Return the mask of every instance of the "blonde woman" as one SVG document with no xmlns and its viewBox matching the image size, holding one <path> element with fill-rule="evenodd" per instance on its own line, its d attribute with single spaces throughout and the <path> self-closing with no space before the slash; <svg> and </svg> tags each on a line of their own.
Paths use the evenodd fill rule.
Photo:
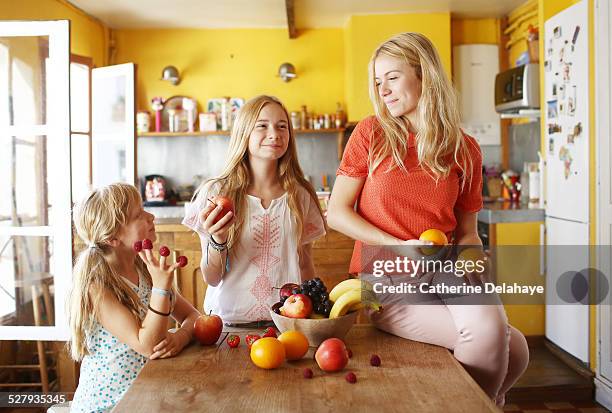
<svg viewBox="0 0 612 413">
<path fill-rule="evenodd" d="M 199 312 L 172 288 L 173 272 L 179 264 L 167 264 L 163 256 L 158 260 L 149 249 L 137 253 L 133 248 L 134 242 L 148 239 L 155 242 L 156 236 L 153 216 L 143 210 L 140 194 L 134 186 L 118 183 L 95 190 L 78 205 L 75 211 L 74 221 L 77 233 L 87 246 L 78 256 L 73 272 L 73 287 L 70 294 L 69 315 L 71 334 L 70 349 L 72 357 L 81 363 L 79 384 L 71 405 L 72 412 L 109 411 L 118 403 L 148 359 L 174 357 L 192 340 L 194 320 L 199 316 Z M 169 315 L 182 324 L 176 332 L 167 332 Z"/>
<path fill-rule="evenodd" d="M 423 231 L 433 228 L 443 231 L 455 245 L 482 246 L 477 233 L 477 213 L 482 208 L 481 185 L 482 156 L 477 142 L 460 130 L 460 116 L 453 87 L 446 75 L 434 46 L 425 36 L 417 33 L 404 33 L 387 40 L 375 50 L 369 65 L 369 86 L 375 114 L 359 122 L 349 140 L 339 167 L 328 210 L 328 225 L 357 240 L 349 272 L 362 273 L 370 252 L 363 245 L 395 245 L 414 246 L 425 245 L 417 239 Z M 497 405 L 503 405 L 505 393 L 523 373 L 528 362 L 528 350 L 524 336 L 509 324 L 502 305 L 447 305 L 444 299 L 436 296 L 434 305 L 407 305 L 396 298 L 386 297 L 394 304 L 386 306 L 382 313 L 372 315 L 372 322 L 382 329 L 402 337 L 443 346 L 453 351 L 455 356 Z"/>
<path fill-rule="evenodd" d="M 311 256 L 311 242 L 325 234 L 325 224 L 316 194 L 311 184 L 305 180 L 297 156 L 295 139 L 287 111 L 281 102 L 274 97 L 262 95 L 251 99 L 240 109 L 232 130 L 227 163 L 219 177 L 203 182 L 196 194 L 192 206 L 182 223 L 199 234 L 203 256 L 201 268 L 204 279 L 208 286 L 204 302 L 205 312 L 211 311 L 221 317 L 225 323 L 242 324 L 270 320 L 270 308 L 278 299 L 278 292 L 271 287 L 279 287 L 286 283 L 297 283 L 314 277 L 314 268 Z M 229 197 L 235 207 L 235 216 L 231 211 L 215 223 L 223 208 L 212 202 L 212 197 L 219 194 Z"/>
</svg>

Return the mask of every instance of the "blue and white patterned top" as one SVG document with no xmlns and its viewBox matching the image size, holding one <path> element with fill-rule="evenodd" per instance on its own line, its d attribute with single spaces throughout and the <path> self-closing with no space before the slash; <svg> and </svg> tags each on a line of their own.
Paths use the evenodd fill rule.
<svg viewBox="0 0 612 413">
<path fill-rule="evenodd" d="M 120 341 L 113 335 L 96 322 L 95 326 L 86 337 L 89 354 L 83 358 L 80 370 L 79 384 L 76 390 L 71 406 L 71 412 L 104 412 L 109 411 L 119 402 L 148 359 Z M 140 273 L 139 276 L 139 287 L 125 279 L 138 295 L 143 305 L 140 309 L 140 317 L 142 321 L 145 317 L 151 294 L 151 287 Z"/>
</svg>

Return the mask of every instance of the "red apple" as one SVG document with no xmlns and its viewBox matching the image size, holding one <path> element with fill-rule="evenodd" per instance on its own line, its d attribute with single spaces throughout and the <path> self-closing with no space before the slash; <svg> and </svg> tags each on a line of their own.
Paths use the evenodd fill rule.
<svg viewBox="0 0 612 413">
<path fill-rule="evenodd" d="M 217 223 L 221 219 L 229 212 L 235 213 L 233 203 L 231 199 L 226 196 L 222 195 L 217 195 L 209 199 L 209 201 L 218 206 L 222 206 L 222 209 L 217 215 L 213 221 L 213 225 Z"/>
<path fill-rule="evenodd" d="M 343 341 L 337 338 L 331 338 L 322 342 L 315 353 L 315 359 L 321 370 L 328 372 L 334 372 L 342 370 L 348 364 L 349 357 L 347 349 Z"/>
<path fill-rule="evenodd" d="M 279 289 L 279 297 L 282 301 L 283 298 L 287 298 L 293 294 L 293 289 L 301 287 L 297 284 L 293 283 L 287 283 L 280 287 L 271 287 L 274 289 Z"/>
<path fill-rule="evenodd" d="M 312 312 L 313 308 L 311 299 L 307 295 L 301 294 L 293 294 L 286 299 L 283 305 L 280 310 L 281 311 L 281 315 L 292 318 L 308 318 Z"/>
<path fill-rule="evenodd" d="M 194 324 L 194 337 L 203 345 L 210 345 L 215 344 L 221 335 L 223 324 L 220 317 L 211 313 L 210 315 L 203 314 L 197 318 Z"/>
</svg>

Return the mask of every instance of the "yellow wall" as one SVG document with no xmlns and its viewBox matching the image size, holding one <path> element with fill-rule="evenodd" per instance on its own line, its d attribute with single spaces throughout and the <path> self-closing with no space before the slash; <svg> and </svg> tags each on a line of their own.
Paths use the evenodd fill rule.
<svg viewBox="0 0 612 413">
<path fill-rule="evenodd" d="M 71 20 L 71 52 L 75 54 L 92 57 L 95 66 L 104 66 L 107 62 L 107 47 L 108 29 L 100 22 L 77 9 L 65 1 L 59 0 L 23 0 L 15 1 L 5 0 L 0 2 L 0 20 L 52 20 L 67 19 Z"/>
<path fill-rule="evenodd" d="M 366 15 L 354 15 L 350 17 L 345 29 L 346 69 L 346 97 L 349 121 L 357 121 L 373 113 L 368 91 L 368 63 L 373 52 L 378 45 L 393 35 L 404 32 L 420 32 L 427 36 L 437 48 L 444 66 L 449 76 L 451 75 L 451 22 L 449 13 L 433 13 L 429 14 Z"/>
<path fill-rule="evenodd" d="M 344 103 L 344 50 L 342 29 L 321 29 L 300 31 L 298 39 L 289 39 L 286 29 L 168 29 L 164 30 L 119 30 L 115 32 L 117 54 L 114 63 L 135 62 L 138 66 L 138 108 L 150 110 L 150 100 L 156 96 L 169 97 L 175 95 L 186 95 L 196 98 L 202 110 L 208 99 L 226 96 L 249 98 L 262 93 L 275 95 L 283 101 L 289 110 L 299 110 L 302 104 L 319 113 L 336 111 L 336 102 Z M 180 70 L 183 80 L 177 87 L 160 80 L 162 70 L 165 65 L 174 65 Z M 278 67 L 286 61 L 296 66 L 297 78 L 285 83 L 277 75 Z"/>
<path fill-rule="evenodd" d="M 499 20 L 491 18 L 485 19 L 454 19 L 451 20 L 451 41 L 453 46 L 465 44 L 499 44 L 500 39 L 499 28 Z"/>
<path fill-rule="evenodd" d="M 516 61 L 523 52 L 527 51 L 527 43 L 526 36 L 529 25 L 536 27 L 539 27 L 538 11 L 538 0 L 530 0 L 511 12 L 508 16 L 510 26 L 516 23 L 514 31 L 510 34 L 511 40 L 517 39 L 517 41 L 513 42 L 508 52 L 508 59 L 509 67 L 516 67 Z M 529 16 L 535 12 L 536 14 L 530 17 Z"/>
</svg>

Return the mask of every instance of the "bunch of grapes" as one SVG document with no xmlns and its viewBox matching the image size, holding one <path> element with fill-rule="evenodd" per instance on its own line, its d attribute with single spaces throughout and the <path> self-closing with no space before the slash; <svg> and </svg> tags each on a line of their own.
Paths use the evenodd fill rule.
<svg viewBox="0 0 612 413">
<path fill-rule="evenodd" d="M 328 318 L 333 304 L 329 299 L 329 295 L 326 287 L 321 279 L 317 277 L 313 279 L 303 281 L 300 287 L 301 293 L 307 295 L 312 300 L 314 312 L 322 315 Z"/>
</svg>

